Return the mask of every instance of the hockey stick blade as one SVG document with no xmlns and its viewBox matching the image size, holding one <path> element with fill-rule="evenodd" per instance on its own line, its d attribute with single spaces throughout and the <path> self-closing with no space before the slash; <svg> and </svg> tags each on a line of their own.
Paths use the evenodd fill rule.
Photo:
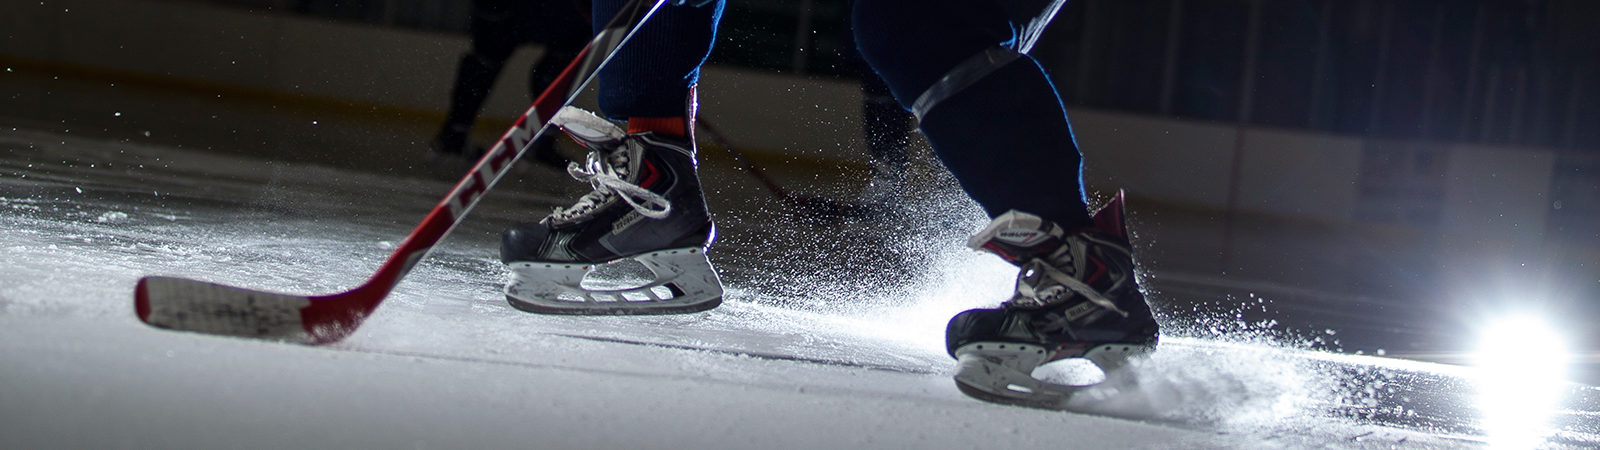
<svg viewBox="0 0 1600 450">
<path fill-rule="evenodd" d="M 363 319 L 366 311 L 344 305 L 336 299 L 315 300 L 310 297 L 265 292 L 188 279 L 167 277 L 144 277 L 136 287 L 136 312 L 142 321 L 155 327 L 211 334 L 316 344 L 335 341 L 349 334 Z"/>
<path fill-rule="evenodd" d="M 199 333 L 316 344 L 332 343 L 349 336 L 388 295 L 397 283 L 470 213 L 482 197 L 545 132 L 551 116 L 575 99 L 617 52 L 660 7 L 666 0 L 632 0 L 602 29 L 503 136 L 477 162 L 365 283 L 351 290 L 331 295 L 303 296 L 268 292 L 181 278 L 155 276 L 142 278 L 135 287 L 135 310 L 140 320 L 154 327 Z"/>
</svg>

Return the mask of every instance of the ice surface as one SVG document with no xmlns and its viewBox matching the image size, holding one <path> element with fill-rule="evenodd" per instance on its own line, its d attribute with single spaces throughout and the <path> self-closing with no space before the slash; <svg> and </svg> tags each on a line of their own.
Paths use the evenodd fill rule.
<svg viewBox="0 0 1600 450">
<path fill-rule="evenodd" d="M 1162 346 L 1150 361 L 1078 398 L 1071 413 L 982 404 L 955 391 L 942 342 L 944 321 L 961 309 L 996 304 L 1011 286 L 1011 267 L 963 248 L 962 238 L 982 224 L 976 208 L 952 195 L 929 195 L 917 220 L 809 225 L 755 199 L 721 199 L 722 239 L 711 255 L 729 284 L 726 304 L 708 313 L 654 317 L 549 317 L 515 312 L 499 296 L 504 271 L 495 258 L 495 229 L 528 215 L 528 195 L 498 194 L 406 280 L 351 339 L 321 348 L 161 331 L 144 326 L 132 315 L 132 284 L 143 275 L 172 275 L 282 292 L 313 294 L 340 291 L 362 282 L 447 188 L 438 183 L 17 131 L 0 137 L 0 420 L 0 448 L 977 448 L 1462 447 L 1490 443 L 1475 401 L 1475 377 L 1470 368 L 1309 351 L 1269 323 L 1242 323 L 1226 310 L 1202 320 L 1167 321 Z M 1570 384 L 1544 444 L 1556 447 L 1600 446 L 1600 391 Z M 1040 370 L 1039 376 L 1065 379 L 1100 376 L 1066 363 Z"/>
</svg>

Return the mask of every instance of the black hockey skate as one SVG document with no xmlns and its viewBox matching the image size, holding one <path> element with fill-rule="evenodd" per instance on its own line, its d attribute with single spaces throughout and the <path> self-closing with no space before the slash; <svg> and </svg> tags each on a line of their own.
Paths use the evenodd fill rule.
<svg viewBox="0 0 1600 450">
<path fill-rule="evenodd" d="M 1151 352 L 1157 344 L 1157 324 L 1136 281 L 1132 256 L 1123 218 L 1123 196 L 1121 192 L 1106 206 L 1094 214 L 1095 226 L 1071 232 L 1039 217 L 1013 210 L 999 217 L 968 242 L 971 247 L 993 253 L 1021 267 L 1014 297 L 996 309 L 974 309 L 957 314 L 947 327 L 947 350 L 959 361 L 955 381 L 965 394 L 988 401 L 1046 408 L 1063 407 L 1072 394 L 1085 386 L 1067 386 L 1033 378 L 1032 370 L 1046 363 L 1071 358 L 1087 358 L 1109 376 L 1131 357 Z"/>
<path fill-rule="evenodd" d="M 517 225 L 503 232 L 501 257 L 513 274 L 505 291 L 509 304 L 524 311 L 551 314 L 666 314 L 694 312 L 712 308 L 721 303 L 723 288 L 705 253 L 715 234 L 697 174 L 693 140 L 649 133 L 627 134 L 614 124 L 587 111 L 569 107 L 559 112 L 551 121 L 591 150 L 586 165 L 571 164 L 567 171 L 576 179 L 589 182 L 595 190 L 579 198 L 570 208 L 558 208 L 538 223 Z M 589 287 L 583 278 L 598 266 L 629 259 L 639 262 L 652 273 L 652 280 L 626 287 Z"/>
</svg>

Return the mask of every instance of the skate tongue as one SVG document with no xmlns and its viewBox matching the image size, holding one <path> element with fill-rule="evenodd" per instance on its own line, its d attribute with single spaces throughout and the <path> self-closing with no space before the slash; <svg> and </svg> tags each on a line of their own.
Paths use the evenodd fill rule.
<svg viewBox="0 0 1600 450">
<path fill-rule="evenodd" d="M 624 138 L 627 133 L 620 126 L 589 111 L 568 105 L 562 109 L 551 119 L 551 123 L 564 131 L 570 137 L 584 146 L 592 150 L 608 149 Z"/>
<path fill-rule="evenodd" d="M 1012 210 L 996 218 L 983 230 L 968 240 L 969 248 L 993 253 L 1014 264 L 1020 265 L 1035 257 L 1046 255 L 1059 247 L 1063 233 L 1059 227 L 1038 216 L 1019 211 Z"/>
</svg>

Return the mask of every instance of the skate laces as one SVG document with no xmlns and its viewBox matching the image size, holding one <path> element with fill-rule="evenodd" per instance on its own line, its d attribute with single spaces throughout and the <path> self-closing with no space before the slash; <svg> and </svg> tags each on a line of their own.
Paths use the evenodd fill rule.
<svg viewBox="0 0 1600 450">
<path fill-rule="evenodd" d="M 619 197 L 632 208 L 645 217 L 656 219 L 665 218 L 671 211 L 670 202 L 664 197 L 627 181 L 630 151 L 629 146 L 639 145 L 636 141 L 625 140 L 619 148 L 605 156 L 598 150 L 592 150 L 587 156 L 584 164 L 570 163 L 567 169 L 568 174 L 578 181 L 590 183 L 593 190 L 579 198 L 572 206 L 565 208 L 556 208 L 545 220 L 568 222 L 588 216 L 612 198 Z"/>
<path fill-rule="evenodd" d="M 968 241 L 969 248 L 991 252 L 1020 267 L 1015 296 L 1006 304 L 1023 309 L 1039 309 L 1053 306 L 1070 299 L 1074 293 L 1096 305 L 1127 317 L 1128 313 L 1117 307 L 1112 300 L 1077 277 L 1080 268 L 1078 262 L 1085 260 L 1088 246 L 1096 244 L 1076 235 L 1069 235 L 1058 226 L 1035 215 L 1013 210 L 998 217 L 986 228 Z"/>
<path fill-rule="evenodd" d="M 1006 303 L 1024 309 L 1037 309 L 1052 306 L 1070 297 L 1069 292 L 1083 297 L 1096 305 L 1125 317 L 1130 314 L 1116 306 L 1116 303 L 1094 288 L 1073 276 L 1062 271 L 1041 259 L 1034 259 L 1022 267 L 1018 282 L 1016 295 Z"/>
</svg>

